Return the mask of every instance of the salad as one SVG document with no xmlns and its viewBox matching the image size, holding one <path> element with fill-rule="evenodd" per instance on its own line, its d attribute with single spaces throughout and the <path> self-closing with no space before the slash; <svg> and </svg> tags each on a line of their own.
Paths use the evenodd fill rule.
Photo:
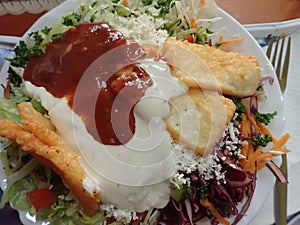
<svg viewBox="0 0 300 225">
<path fill-rule="evenodd" d="M 14 49 L 15 55 L 10 61 L 7 84 L 0 102 L 1 157 L 7 178 L 1 205 L 10 202 L 13 207 L 20 210 L 27 210 L 39 220 L 48 221 L 52 224 L 196 224 L 205 221 L 212 224 L 237 224 L 245 214 L 251 202 L 256 187 L 257 171 L 267 166 L 281 182 L 288 182 L 272 159 L 289 151 L 283 147 L 288 138 L 288 134 L 277 140 L 266 127 L 276 115 L 276 111 L 265 113 L 259 112 L 258 101 L 265 101 L 264 85 L 271 85 L 271 77 L 260 77 L 252 95 L 230 94 L 218 83 L 216 90 L 201 89 L 170 67 L 172 52 L 161 51 L 160 47 L 175 40 L 191 49 L 203 47 L 203 51 L 217 51 L 217 59 L 223 57 L 223 49 L 243 39 L 222 40 L 217 31 L 208 29 L 209 24 L 219 22 L 218 9 L 213 1 L 117 1 L 101 0 L 83 3 L 77 11 L 65 16 L 57 25 L 33 32 Z M 186 145 L 192 138 L 185 138 L 182 126 L 178 136 L 171 128 L 173 120 L 169 120 L 169 113 L 177 118 L 172 110 L 178 100 L 180 105 L 189 101 L 179 101 L 185 93 L 195 103 L 214 96 L 217 102 L 226 102 L 224 112 L 227 117 L 219 123 L 224 127 L 212 149 L 208 152 L 197 145 Z M 88 102 L 95 101 L 94 93 L 100 96 L 100 107 L 97 111 L 102 119 L 105 114 L 102 99 L 108 99 L 104 104 L 110 104 L 111 94 L 116 102 L 120 94 L 121 100 L 130 109 L 125 109 L 117 119 L 117 124 L 127 123 L 125 114 L 135 122 L 135 126 L 129 124 L 128 132 L 116 132 L 117 127 L 104 126 L 102 120 L 99 127 L 88 126 L 91 117 L 90 108 L 75 101 L 83 96 L 92 95 Z M 103 74 L 114 74 L 106 79 L 92 78 L 98 89 L 93 92 L 88 79 L 82 79 L 86 68 L 81 68 L 87 58 L 92 57 L 90 63 L 99 59 L 94 53 L 98 47 L 102 51 L 113 52 L 106 58 L 102 56 L 91 72 L 102 70 Z M 149 125 L 143 123 L 150 114 L 149 127 L 154 126 L 152 140 L 142 143 L 142 148 L 137 147 L 141 138 L 134 136 Z M 211 101 L 209 114 L 222 109 L 221 105 L 214 106 Z M 110 114 L 118 113 L 123 109 L 112 104 Z M 49 77 L 45 81 L 40 76 L 46 73 L 53 74 L 58 78 Z M 106 97 L 107 86 L 112 87 L 110 95 Z M 189 111 L 203 112 L 200 106 Z M 153 141 L 158 139 L 160 144 L 153 147 Z M 101 141 L 102 151 L 95 151 Z M 77 73 L 79 77 L 73 90 L 72 82 L 77 79 Z M 182 74 L 189 70 L 179 66 Z M 210 64 L 203 59 L 199 60 L 196 62 Z M 214 129 L 209 140 L 218 132 Z M 92 31 L 93 35 L 89 36 L 86 31 Z M 152 120 L 153 116 L 164 119 Z M 92 52 L 87 57 L 84 52 Z M 97 44 L 92 40 L 96 36 Z M 81 42 L 86 45 L 74 45 Z M 52 155 L 52 149 L 58 156 Z M 117 47 L 118 52 L 111 51 Z M 100 175 L 94 171 L 102 171 Z"/>
</svg>

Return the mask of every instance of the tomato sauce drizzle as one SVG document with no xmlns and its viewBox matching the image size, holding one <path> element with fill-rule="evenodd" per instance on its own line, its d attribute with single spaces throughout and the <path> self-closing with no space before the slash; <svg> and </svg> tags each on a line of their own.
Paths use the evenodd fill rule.
<svg viewBox="0 0 300 225">
<path fill-rule="evenodd" d="M 132 137 L 135 131 L 135 121 L 133 113 L 133 109 L 135 105 L 144 94 L 147 88 L 152 85 L 152 81 L 148 74 L 136 64 L 141 59 L 146 55 L 143 50 L 137 43 L 126 38 L 118 31 L 111 28 L 106 24 L 100 23 L 83 23 L 63 33 L 61 37 L 48 44 L 43 55 L 30 58 L 23 75 L 23 79 L 32 83 L 36 86 L 43 87 L 54 96 L 58 98 L 66 98 L 70 107 L 82 118 L 89 133 L 98 141 L 108 145 L 119 145 L 127 143 Z"/>
</svg>

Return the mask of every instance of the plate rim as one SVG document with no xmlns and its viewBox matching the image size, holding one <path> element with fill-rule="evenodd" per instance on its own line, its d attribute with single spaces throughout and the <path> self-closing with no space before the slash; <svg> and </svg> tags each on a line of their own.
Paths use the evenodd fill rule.
<svg viewBox="0 0 300 225">
<path fill-rule="evenodd" d="M 262 38 L 266 37 L 271 34 L 272 35 L 276 36 L 283 35 L 291 35 L 300 29 L 300 18 L 296 18 L 296 19 L 289 20 L 278 22 L 266 23 L 246 24 L 243 25 L 252 35 L 253 36 L 257 38 Z"/>
<path fill-rule="evenodd" d="M 243 35 L 247 34 L 247 40 L 257 44 L 257 49 L 260 49 L 258 53 L 261 60 L 265 62 L 269 62 L 263 51 L 259 46 L 259 45 L 254 38 L 250 28 L 255 25 L 242 25 L 234 18 L 230 14 L 223 10 L 224 9 L 219 8 L 219 12 L 237 25 L 239 26 L 239 29 L 243 30 Z M 41 17 L 26 31 L 22 38 L 22 39 L 26 39 L 27 34 L 36 29 L 34 29 L 39 23 L 50 15 L 52 15 L 56 11 L 65 8 L 65 9 L 60 11 L 67 11 L 72 12 L 77 9 L 78 5 L 78 1 L 74 0 L 64 2 Z M 24 225 L 34 225 L 43 224 L 44 222 L 40 222 L 34 223 L 29 221 L 26 217 L 27 212 L 17 210 L 20 214 L 20 219 Z M 274 85 L 278 86 L 274 88 L 279 92 L 282 112 L 283 110 L 283 101 L 281 93 L 279 90 L 278 82 L 274 71 L 272 67 L 270 69 L 272 75 L 275 79 Z M 252 219 L 255 215 L 255 214 L 251 216 L 247 213 L 243 218 L 238 224 L 241 225 L 245 224 L 249 224 Z M 258 211 L 261 206 L 263 201 L 260 201 L 261 203 L 259 207 L 257 207 L 258 205 L 251 204 L 247 212 L 249 211 L 250 210 Z M 6 73 L 8 67 L 8 63 L 6 63 L 6 70 L 5 69 L 5 64 L 2 69 L 1 74 Z M 269 176 L 267 171 L 262 171 L 262 176 Z M 73 3 L 75 7 L 69 7 Z M 261 27 L 265 26 L 267 25 L 262 23 Z M 300 28 L 300 18 L 298 22 Z M 0 172 L 4 173 L 3 172 L 0 168 Z M 52 24 L 56 24 L 53 21 Z M 275 178 L 271 179 L 275 181 Z M 270 189 L 273 187 L 271 185 Z M 265 199 L 267 196 L 265 194 Z M 282 126 L 282 120 L 281 125 Z M 256 181 L 259 182 L 259 180 Z"/>
</svg>

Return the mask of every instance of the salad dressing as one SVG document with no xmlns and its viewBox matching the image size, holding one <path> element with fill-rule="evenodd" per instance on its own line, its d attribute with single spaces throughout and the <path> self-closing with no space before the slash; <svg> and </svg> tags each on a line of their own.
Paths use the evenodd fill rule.
<svg viewBox="0 0 300 225">
<path fill-rule="evenodd" d="M 39 64 L 49 67 L 50 60 L 56 60 L 53 72 L 57 78 L 40 79 L 44 74 L 38 71 L 44 67 L 37 68 L 34 62 L 39 59 L 32 58 L 23 74 L 25 92 L 30 96 L 40 101 L 43 106 L 47 109 L 50 120 L 63 140 L 78 157 L 82 166 L 88 175 L 88 179 L 83 180 L 83 186 L 88 192 L 92 193 L 101 191 L 103 203 L 113 204 L 120 209 L 132 208 L 140 212 L 154 208 L 162 208 L 169 202 L 170 194 L 170 178 L 174 176 L 176 169 L 174 157 L 172 153 L 172 139 L 165 128 L 163 119 L 169 115 L 169 100 L 186 92 L 188 88 L 176 78 L 172 76 L 169 67 L 166 62 L 152 59 L 143 59 L 143 50 L 135 43 L 124 39 L 120 32 L 108 32 L 107 40 L 99 43 L 110 43 L 107 46 L 113 46 L 115 41 L 125 43 L 110 50 L 105 44 L 106 52 L 99 57 L 93 56 L 95 60 L 88 66 L 85 61 L 90 59 L 84 56 L 84 52 L 89 50 L 78 46 L 76 60 L 68 55 L 72 56 L 73 48 L 79 40 L 73 37 L 77 29 L 71 29 L 71 42 L 64 47 L 56 47 L 59 53 L 55 54 L 56 58 L 40 58 Z M 128 141 L 121 138 L 122 144 L 106 144 L 97 140 L 88 129 L 86 125 L 87 118 L 79 114 L 86 108 L 93 110 L 92 106 L 97 106 L 97 101 L 101 101 L 103 96 L 98 98 L 89 95 L 101 93 L 102 90 L 105 96 L 117 93 L 110 108 L 111 114 L 120 112 L 119 105 L 125 101 L 132 101 L 130 110 L 121 113 L 117 120 L 113 117 L 111 124 L 114 129 L 117 124 L 129 125 L 128 115 L 132 112 L 134 121 L 134 133 L 130 127 L 132 135 Z M 97 51 L 96 43 L 90 37 L 82 40 L 83 43 L 87 42 L 93 53 Z M 101 70 L 108 79 L 96 75 Z M 100 24 L 101 29 L 107 30 L 107 25 Z M 94 24 L 89 26 L 94 31 L 98 31 Z M 110 93 L 105 91 L 109 85 L 112 89 Z M 65 65 L 70 71 L 63 73 Z M 89 74 L 93 74 L 91 80 L 87 79 Z M 134 76 L 123 76 L 123 74 L 134 74 Z M 78 28 L 89 27 L 83 24 Z M 82 104 L 78 104 L 77 100 L 82 100 Z M 49 49 L 50 43 L 46 50 L 46 56 Z M 60 42 L 58 38 L 53 44 Z M 83 96 L 89 96 L 87 101 Z M 78 81 L 69 81 L 74 78 Z M 37 72 L 30 68 L 36 68 Z M 81 74 L 77 73 L 80 68 Z"/>
<path fill-rule="evenodd" d="M 32 57 L 29 61 L 24 72 L 23 78 L 37 86 L 45 87 L 47 91 L 57 98 L 65 97 L 68 101 L 69 106 L 83 119 L 89 133 L 98 141 L 108 145 L 120 145 L 128 142 L 132 137 L 135 131 L 135 121 L 133 113 L 134 106 L 144 94 L 145 90 L 153 83 L 144 69 L 132 64 L 144 56 L 144 53 L 137 43 L 128 40 L 119 32 L 110 28 L 105 23 L 89 24 L 85 23 L 71 29 L 62 34 L 62 37 L 55 40 L 51 43 L 47 45 L 45 53 L 38 57 Z M 116 101 L 117 96 L 122 99 Z M 112 122 L 117 120 L 117 124 Z"/>
</svg>

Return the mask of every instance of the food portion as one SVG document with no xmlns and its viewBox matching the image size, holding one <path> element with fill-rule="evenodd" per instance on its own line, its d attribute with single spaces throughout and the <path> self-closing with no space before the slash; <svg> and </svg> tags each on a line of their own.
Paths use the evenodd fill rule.
<svg viewBox="0 0 300 225">
<path fill-rule="evenodd" d="M 121 208 L 133 208 L 139 212 L 154 208 L 160 208 L 165 206 L 169 199 L 169 180 L 175 173 L 174 163 L 171 154 L 171 137 L 164 128 L 162 118 L 168 114 L 169 108 L 168 101 L 185 92 L 186 86 L 170 75 L 170 70 L 165 62 L 156 62 L 152 59 L 144 59 L 145 51 L 135 42 L 128 39 L 118 31 L 111 28 L 108 24 L 98 23 L 82 23 L 64 32 L 61 37 L 46 45 L 45 53 L 38 57 L 30 58 L 23 73 L 24 90 L 28 96 L 37 99 L 48 112 L 49 117 L 62 139 L 78 157 L 82 168 L 89 176 L 89 180 L 83 180 L 83 187 L 92 194 L 101 190 L 104 202 L 113 204 Z M 81 62 L 74 65 L 74 61 Z"/>
<path fill-rule="evenodd" d="M 222 96 L 216 91 L 206 90 L 202 90 L 199 88 L 190 88 L 187 93 L 171 100 L 170 103 L 171 107 L 170 115 L 166 118 L 166 127 L 172 137 L 198 154 L 202 156 L 206 156 L 212 153 L 216 144 L 220 139 L 230 121 L 233 117 L 236 108 L 234 103 L 229 99 Z"/>
<path fill-rule="evenodd" d="M 260 81 L 260 68 L 257 59 L 253 56 L 240 53 L 229 52 L 225 52 L 217 48 L 213 48 L 209 46 L 193 44 L 186 41 L 178 41 L 169 37 L 163 44 L 162 55 L 167 58 L 168 62 L 172 67 L 172 73 L 190 87 L 198 87 L 220 91 L 221 93 L 237 97 L 245 97 L 253 95 L 255 93 Z M 187 60 L 190 63 L 186 63 Z"/>
<path fill-rule="evenodd" d="M 7 175 L 7 186 L 0 204 L 11 201 L 15 208 L 28 210 L 40 220 L 48 221 L 52 224 L 112 224 L 155 224 L 185 225 L 208 221 L 223 224 L 238 223 L 248 208 L 255 189 L 257 171 L 267 166 L 281 173 L 271 159 L 276 155 L 284 154 L 289 151 L 282 147 L 288 137 L 276 140 L 259 119 L 265 115 L 259 112 L 258 105 L 253 104 L 263 92 L 257 92 L 262 85 L 259 65 L 255 57 L 241 53 L 225 52 L 218 48 L 219 42 L 213 40 L 213 32 L 206 28 L 204 24 L 217 22 L 217 8 L 214 1 L 119 1 L 102 0 L 81 5 L 78 11 L 65 16 L 59 24 L 32 33 L 15 48 L 16 57 L 9 60 L 11 64 L 8 76 L 10 83 L 6 88 L 7 98 L 0 99 L 0 133 L 3 150 L 0 155 Z M 34 193 L 48 195 L 48 199 L 42 207 L 36 203 Z M 273 149 L 265 152 L 262 148 L 274 141 Z M 270 121 L 277 113 L 266 114 Z M 20 193 L 15 203 L 15 193 Z"/>
<path fill-rule="evenodd" d="M 61 176 L 76 197 L 80 202 L 85 211 L 90 215 L 95 213 L 100 202 L 101 196 L 101 192 L 89 193 L 83 186 L 83 182 L 88 176 L 79 163 L 78 156 L 71 151 L 63 142 L 59 136 L 53 131 L 53 125 L 49 121 L 49 120 L 33 109 L 31 103 L 23 102 L 18 105 L 18 109 L 24 125 L 18 123 L 11 120 L 5 119 L 1 120 L 0 125 L 0 135 L 20 145 L 23 150 L 30 153 L 36 157 L 42 164 L 51 168 Z"/>
<path fill-rule="evenodd" d="M 137 60 L 141 60 L 144 55 L 142 48 L 136 43 L 124 37 L 120 32 L 113 29 L 106 24 L 98 23 L 83 23 L 63 33 L 61 37 L 48 44 L 45 50 L 45 54 L 38 57 L 32 57 L 27 64 L 23 74 L 24 81 L 29 82 L 35 86 L 39 87 L 43 87 L 56 98 L 66 98 L 70 107 L 81 117 L 85 124 L 88 131 L 96 141 L 109 145 L 118 145 L 127 143 L 135 132 L 135 121 L 133 113 L 133 107 L 141 98 L 148 87 L 153 84 L 148 74 L 142 69 L 134 64 Z M 114 109 L 117 113 L 113 111 L 113 105 L 119 95 L 123 104 L 117 104 Z M 49 111 L 51 106 L 46 105 L 46 101 L 42 101 L 43 106 Z M 111 122 L 112 118 L 118 120 L 118 124 L 112 126 Z M 75 65 L 73 61 L 79 61 Z M 124 117 L 129 118 L 124 121 Z"/>
</svg>

